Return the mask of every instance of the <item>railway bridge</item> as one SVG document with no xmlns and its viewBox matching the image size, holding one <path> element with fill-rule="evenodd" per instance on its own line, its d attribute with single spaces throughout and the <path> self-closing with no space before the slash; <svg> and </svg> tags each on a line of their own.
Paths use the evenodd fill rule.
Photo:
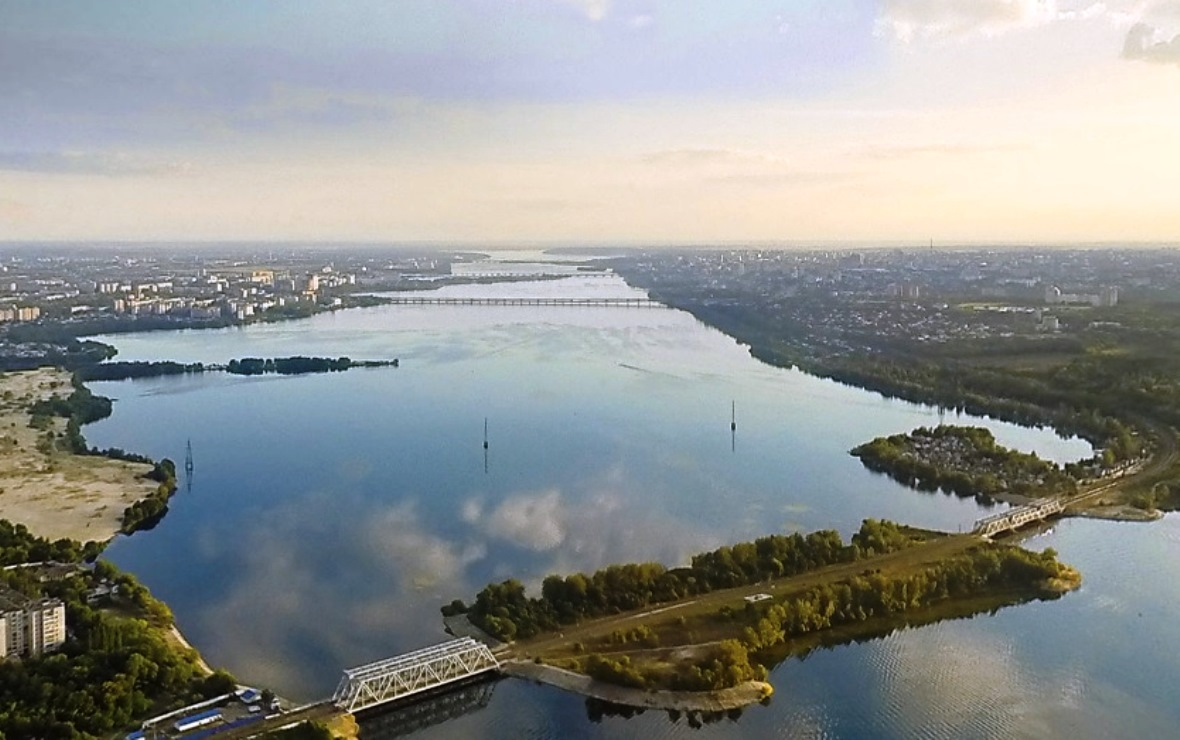
<svg viewBox="0 0 1180 740">
<path fill-rule="evenodd" d="M 1036 521 L 1042 521 L 1050 517 L 1061 514 L 1065 507 L 1062 501 L 1056 498 L 1045 498 L 978 520 L 975 525 L 972 533 L 987 538 L 1018 529 L 1026 524 Z"/>
<path fill-rule="evenodd" d="M 430 691 L 445 686 L 498 671 L 501 665 L 487 646 L 468 637 L 454 640 L 362 666 L 344 670 L 342 679 L 331 700 L 339 709 L 353 713 Z"/>
</svg>

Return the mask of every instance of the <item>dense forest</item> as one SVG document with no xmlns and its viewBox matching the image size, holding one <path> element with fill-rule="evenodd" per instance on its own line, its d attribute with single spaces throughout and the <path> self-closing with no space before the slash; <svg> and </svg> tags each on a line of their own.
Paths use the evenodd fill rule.
<svg viewBox="0 0 1180 740">
<path fill-rule="evenodd" d="M 99 562 L 91 569 L 79 568 L 75 573 L 42 583 L 31 569 L 14 569 L 2 573 L 3 585 L 31 596 L 46 595 L 64 600 L 70 636 L 61 651 L 40 657 L 0 662 L 0 737 L 52 740 L 86 740 L 109 737 L 114 731 L 127 729 L 152 711 L 223 693 L 234 686 L 233 678 L 222 671 L 207 677 L 198 669 L 195 653 L 172 646 L 163 635 L 173 619 L 167 606 L 153 598 L 130 574 L 122 573 L 106 562 Z M 5 565 L 44 560 L 75 563 L 86 549 L 65 539 L 52 544 L 29 533 L 24 527 L 0 520 L 0 557 Z M 103 581 L 117 587 L 117 602 L 106 607 L 87 604 L 86 592 Z"/>
<path fill-rule="evenodd" d="M 919 428 L 906 435 L 900 434 L 876 438 L 851 450 L 850 454 L 857 456 L 868 469 L 887 474 L 902 484 L 923 490 L 943 490 L 963 497 L 972 496 L 987 500 L 1006 493 L 1038 497 L 1077 493 L 1077 480 L 1058 466 L 1035 455 L 1012 450 L 997 444 L 991 432 L 984 428 L 941 425 L 934 428 Z"/>
<path fill-rule="evenodd" d="M 833 529 L 806 534 L 774 535 L 693 556 L 689 567 L 670 569 L 656 563 L 613 565 L 591 574 L 551 575 L 544 580 L 540 597 L 526 597 L 524 586 L 514 579 L 489 585 L 478 594 L 468 616 L 475 625 L 502 640 L 523 639 L 585 619 L 623 612 L 694 595 L 818 569 L 827 565 L 853 561 L 909 547 L 923 539 L 923 534 L 887 521 L 866 520 L 847 545 Z M 456 601 L 442 609 L 446 615 L 465 609 L 463 603 Z"/>
</svg>

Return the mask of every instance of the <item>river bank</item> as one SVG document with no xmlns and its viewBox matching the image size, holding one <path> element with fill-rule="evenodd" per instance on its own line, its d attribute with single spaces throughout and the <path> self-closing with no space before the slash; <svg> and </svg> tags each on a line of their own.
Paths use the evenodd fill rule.
<svg viewBox="0 0 1180 740">
<path fill-rule="evenodd" d="M 546 684 L 587 697 L 616 704 L 647 709 L 672 710 L 684 712 L 723 712 L 742 708 L 762 701 L 772 695 L 773 687 L 764 681 L 748 681 L 734 687 L 706 692 L 633 689 L 599 681 L 584 675 L 546 664 L 527 661 L 511 661 L 502 664 L 502 672 L 506 675 Z"/>
<path fill-rule="evenodd" d="M 0 374 L 0 511 L 11 521 L 23 524 L 33 533 L 51 540 L 64 538 L 85 542 L 106 542 L 119 533 L 125 508 L 153 493 L 159 484 L 145 476 L 152 471 L 152 465 L 91 455 L 81 455 L 60 449 L 56 442 L 67 433 L 67 419 L 54 416 L 32 417 L 30 409 L 36 402 L 71 395 L 71 373 L 54 367 L 41 369 Z"/>
</svg>

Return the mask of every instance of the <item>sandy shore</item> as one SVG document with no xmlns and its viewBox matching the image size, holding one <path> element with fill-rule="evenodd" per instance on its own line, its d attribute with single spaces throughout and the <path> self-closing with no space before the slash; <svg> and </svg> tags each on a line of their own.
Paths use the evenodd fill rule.
<svg viewBox="0 0 1180 740">
<path fill-rule="evenodd" d="M 552 666 L 525 661 L 509 661 L 501 666 L 505 675 L 532 680 L 585 696 L 622 705 L 648 709 L 675 710 L 686 712 L 723 712 L 748 706 L 761 701 L 773 692 L 769 683 L 752 681 L 727 689 L 704 692 L 666 691 L 649 691 L 622 687 L 595 680 L 587 676 Z"/>
<path fill-rule="evenodd" d="M 143 477 L 151 469 L 148 465 L 73 454 L 61 451 L 43 452 L 36 447 L 48 430 L 60 436 L 66 428 L 66 419 L 56 417 L 47 431 L 30 428 L 29 405 L 56 394 L 65 397 L 71 393 L 70 374 L 59 369 L 43 368 L 38 370 L 0 374 L 0 517 L 23 524 L 33 533 L 50 539 L 69 538 L 82 542 L 108 540 L 118 533 L 123 510 L 155 489 L 158 484 Z"/>
<path fill-rule="evenodd" d="M 214 671 L 204 659 L 200 652 L 190 644 L 174 623 L 170 628 L 169 634 L 171 638 L 182 647 L 196 653 L 198 667 L 207 675 L 211 675 Z"/>
</svg>

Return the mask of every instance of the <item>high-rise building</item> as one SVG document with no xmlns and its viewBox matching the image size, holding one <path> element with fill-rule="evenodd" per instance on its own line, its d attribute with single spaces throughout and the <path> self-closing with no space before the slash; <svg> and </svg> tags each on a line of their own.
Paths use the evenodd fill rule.
<svg viewBox="0 0 1180 740">
<path fill-rule="evenodd" d="M 55 650 L 66 641 L 66 621 L 64 604 L 57 598 L 31 599 L 17 592 L 2 588 L 0 592 L 0 658 L 34 657 Z"/>
</svg>

